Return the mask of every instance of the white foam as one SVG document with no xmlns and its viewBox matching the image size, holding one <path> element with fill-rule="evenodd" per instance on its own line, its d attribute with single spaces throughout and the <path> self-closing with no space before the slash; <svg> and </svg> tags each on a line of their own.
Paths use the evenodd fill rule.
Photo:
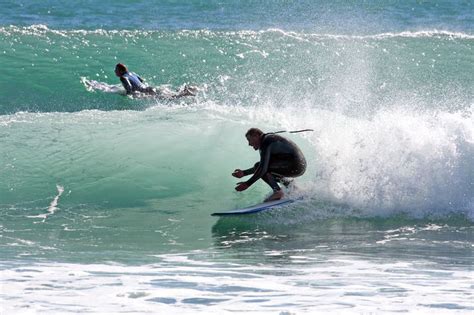
<svg viewBox="0 0 474 315">
<path fill-rule="evenodd" d="M 60 197 L 64 191 L 64 187 L 59 185 L 56 185 L 56 186 L 58 193 L 53 199 L 50 204 L 47 210 L 47 213 L 37 215 L 33 216 L 26 216 L 29 218 L 42 218 L 44 223 L 48 216 L 52 215 L 56 212 L 58 208 L 57 209 L 58 202 Z"/>
<path fill-rule="evenodd" d="M 474 197 L 472 184 L 474 143 L 472 138 L 473 122 L 472 118 L 450 113 L 432 114 L 419 114 L 400 111 L 382 111 L 371 119 L 343 117 L 339 115 L 329 114 L 332 127 L 328 128 L 320 126 L 318 133 L 311 136 L 320 160 L 316 166 L 322 170 L 318 178 L 327 189 L 327 194 L 338 200 L 359 208 L 365 209 L 380 215 L 398 212 L 407 212 L 414 216 L 439 215 L 443 216 L 451 212 L 463 212 Z"/>
<path fill-rule="evenodd" d="M 297 32 L 274 28 L 270 28 L 266 30 L 254 31 L 250 30 L 228 31 L 196 30 L 182 30 L 178 32 L 178 36 L 198 37 L 200 36 L 211 37 L 223 35 L 224 36 L 252 37 L 275 33 L 303 42 L 309 42 L 315 39 L 374 39 L 397 38 L 437 38 L 460 39 L 474 39 L 474 35 L 472 34 L 447 30 L 433 29 L 413 31 L 387 32 L 375 34 L 355 35 L 323 33 Z M 0 27 L 0 34 L 10 36 L 16 34 L 39 36 L 43 37 L 49 34 L 57 35 L 63 37 L 68 37 L 77 35 L 84 36 L 88 35 L 115 36 L 128 37 L 133 38 L 139 36 L 162 35 L 166 32 L 159 30 L 108 30 L 102 29 L 88 30 L 80 29 L 72 30 L 50 29 L 47 25 L 39 24 L 28 26 L 15 26 L 13 25 Z"/>
<path fill-rule="evenodd" d="M 103 82 L 88 79 L 85 77 L 81 77 L 80 80 L 81 82 L 84 86 L 89 92 L 93 92 L 97 90 L 102 92 L 109 93 L 116 93 L 120 94 L 120 93 L 124 94 L 125 92 L 123 88 L 119 85 L 114 85 Z"/>
<path fill-rule="evenodd" d="M 238 312 L 253 314 L 287 312 L 301 314 L 310 314 L 316 311 L 323 313 L 332 312 L 343 313 L 432 312 L 434 307 L 441 312 L 466 311 L 473 308 L 473 302 L 466 298 L 471 292 L 471 280 L 468 271 L 452 269 L 444 271 L 424 262 L 402 262 L 368 261 L 345 256 L 331 258 L 319 257 L 318 262 L 301 252 L 296 255 L 286 252 L 282 252 L 298 262 L 293 264 L 279 265 L 250 265 L 220 262 L 211 264 L 206 260 L 204 264 L 193 259 L 178 259 L 174 257 L 169 263 L 164 255 L 164 260 L 155 264 L 130 266 L 115 264 L 92 264 L 42 263 L 6 268 L 2 271 L 0 279 L 2 302 L 0 312 L 9 314 L 25 311 L 32 313 L 127 313 L 234 314 Z"/>
<path fill-rule="evenodd" d="M 469 34 L 460 32 L 454 32 L 443 30 L 426 30 L 422 31 L 414 31 L 392 32 L 382 33 L 378 34 L 362 35 L 349 35 L 327 34 L 309 34 L 310 37 L 315 38 L 342 39 L 359 39 L 363 40 L 372 39 L 402 38 L 437 38 L 460 39 L 474 39 L 474 35 Z"/>
</svg>

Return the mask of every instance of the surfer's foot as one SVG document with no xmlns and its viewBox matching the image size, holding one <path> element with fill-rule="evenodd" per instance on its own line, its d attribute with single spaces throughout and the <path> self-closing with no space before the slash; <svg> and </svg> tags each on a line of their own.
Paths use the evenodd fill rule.
<svg viewBox="0 0 474 315">
<path fill-rule="evenodd" d="M 187 85 L 186 84 L 181 95 L 184 96 L 195 96 L 196 94 L 196 92 L 195 88 L 191 87 Z"/>
<path fill-rule="evenodd" d="M 290 185 L 294 183 L 293 182 L 294 180 L 290 178 L 283 178 L 280 180 L 281 184 L 285 186 L 285 188 L 289 188 Z"/>
<path fill-rule="evenodd" d="M 284 195 L 283 191 L 279 190 L 280 191 L 275 191 L 274 193 L 264 200 L 264 202 L 266 202 L 278 200 L 282 199 Z"/>
<path fill-rule="evenodd" d="M 156 89 L 152 87 L 148 87 L 141 92 L 148 95 L 156 95 L 157 93 Z"/>
</svg>

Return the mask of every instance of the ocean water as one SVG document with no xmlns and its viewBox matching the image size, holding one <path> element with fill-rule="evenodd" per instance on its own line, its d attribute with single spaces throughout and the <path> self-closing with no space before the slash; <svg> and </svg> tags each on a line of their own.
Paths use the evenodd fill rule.
<svg viewBox="0 0 474 315">
<path fill-rule="evenodd" d="M 150 313 L 155 314 L 380 314 L 390 313 L 471 314 L 474 310 L 473 296 L 474 164 L 474 12 L 472 1 L 185 1 L 74 1 L 0 1 L 0 246 L 0 314 Z M 288 194 L 302 199 L 291 205 L 263 213 L 235 218 L 215 218 L 210 213 L 259 203 L 270 191 L 261 180 L 243 193 L 234 192 L 233 169 L 249 167 L 258 160 L 258 153 L 248 146 L 243 134 L 252 126 L 268 131 L 314 129 L 306 133 L 284 134 L 300 146 L 308 161 L 308 169 Z M 121 61 L 152 85 L 169 92 L 190 84 L 198 87 L 197 96 L 177 99 L 126 97 L 113 69 Z"/>
</svg>

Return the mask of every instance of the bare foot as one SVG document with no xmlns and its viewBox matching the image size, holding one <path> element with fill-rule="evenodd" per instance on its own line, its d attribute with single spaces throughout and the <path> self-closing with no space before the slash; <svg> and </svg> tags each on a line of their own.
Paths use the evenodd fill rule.
<svg viewBox="0 0 474 315">
<path fill-rule="evenodd" d="M 282 199 L 284 196 L 284 195 L 283 191 L 279 190 L 280 191 L 275 191 L 272 195 L 265 199 L 264 202 L 266 202 L 278 200 Z"/>
</svg>

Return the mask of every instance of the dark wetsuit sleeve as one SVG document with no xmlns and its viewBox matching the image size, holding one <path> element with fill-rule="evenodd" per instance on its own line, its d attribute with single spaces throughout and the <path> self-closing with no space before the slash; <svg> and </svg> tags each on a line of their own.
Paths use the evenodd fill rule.
<svg viewBox="0 0 474 315">
<path fill-rule="evenodd" d="M 272 145 L 274 144 L 271 144 L 261 152 L 261 159 L 259 164 L 255 171 L 253 176 L 245 183 L 249 186 L 250 186 L 263 176 L 265 174 L 268 172 L 269 164 L 271 155 Z"/>
<path fill-rule="evenodd" d="M 246 170 L 243 170 L 244 177 L 245 176 L 247 176 L 251 174 L 254 174 L 256 169 L 256 166 L 253 167 Z"/>
<path fill-rule="evenodd" d="M 133 88 L 130 82 L 127 78 L 121 77 L 120 78 L 120 79 L 122 83 L 122 84 L 126 90 L 127 94 L 129 94 L 133 92 Z"/>
</svg>

